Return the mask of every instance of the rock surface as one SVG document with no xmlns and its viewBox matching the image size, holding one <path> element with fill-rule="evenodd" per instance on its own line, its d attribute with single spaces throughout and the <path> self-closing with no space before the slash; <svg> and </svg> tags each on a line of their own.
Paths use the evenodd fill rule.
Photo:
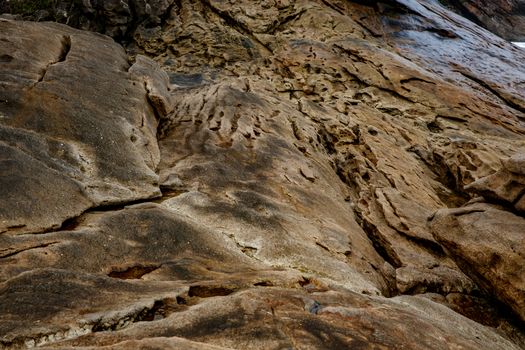
<svg viewBox="0 0 525 350">
<path fill-rule="evenodd" d="M 512 41 L 522 42 L 525 41 L 525 1 L 521 0 L 508 0 L 492 1 L 488 2 L 479 0 L 460 1 L 456 0 L 440 0 L 443 4 L 467 18 L 506 39 Z"/>
<path fill-rule="evenodd" d="M 438 211 L 432 220 L 431 226 L 435 237 L 451 255 L 455 259 L 459 266 L 481 286 L 492 292 L 504 303 L 512 308 L 521 319 L 525 321 L 525 275 L 522 270 L 525 262 L 525 219 L 496 207 L 482 203 L 478 203 L 455 209 L 449 209 Z"/>
<path fill-rule="evenodd" d="M 148 94 L 142 78 L 131 69 L 124 50 L 107 38 L 57 25 L 0 20 L 0 53 L 2 69 L 0 74 L 2 181 L 0 193 L 4 199 L 0 205 L 0 232 L 10 231 L 22 233 L 35 232 L 58 228 L 67 219 L 75 217 L 93 206 L 111 205 L 159 196 L 157 169 L 159 161 L 159 151 L 156 139 L 157 121 L 154 108 L 148 101 Z M 33 41 L 43 43 L 36 46 L 30 46 Z"/>
<path fill-rule="evenodd" d="M 525 349 L 523 290 L 524 222 L 522 206 L 525 120 L 525 52 L 431 1 L 253 1 L 183 0 L 159 4 L 151 15 L 161 20 L 118 19 L 126 3 L 96 2 L 116 24 L 120 34 L 98 28 L 124 42 L 127 52 L 107 37 L 57 24 L 0 19 L 0 194 L 6 199 L 0 205 L 0 347 L 92 348 L 313 349 L 363 348 L 450 349 Z"/>
<path fill-rule="evenodd" d="M 67 24 L 85 30 L 97 31 L 113 37 L 118 40 L 125 40 L 128 36 L 132 36 L 135 30 L 140 27 L 151 27 L 162 23 L 170 12 L 176 0 L 86 0 L 78 1 L 56 0 L 9 0 L 0 2 L 0 13 L 8 13 L 14 15 L 19 19 L 38 21 L 54 21 Z"/>
<path fill-rule="evenodd" d="M 505 161 L 501 169 L 495 173 L 470 184 L 467 189 L 484 197 L 490 201 L 507 205 L 519 212 L 525 212 L 525 156 L 522 152 Z"/>
</svg>

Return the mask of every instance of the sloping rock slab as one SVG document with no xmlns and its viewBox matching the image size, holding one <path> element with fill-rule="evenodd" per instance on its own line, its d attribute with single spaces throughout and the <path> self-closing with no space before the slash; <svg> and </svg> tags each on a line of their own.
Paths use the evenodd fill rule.
<svg viewBox="0 0 525 350">
<path fill-rule="evenodd" d="M 0 162 L 1 178 L 0 231 L 35 232 L 55 228 L 67 219 L 76 216 L 92 206 L 113 204 L 158 196 L 159 192 L 155 170 L 160 156 L 155 138 L 157 125 L 154 108 L 148 101 L 143 68 L 138 75 L 127 72 L 130 67 L 124 50 L 109 38 L 91 33 L 78 31 L 62 25 L 47 23 L 18 22 L 0 19 Z"/>
<path fill-rule="evenodd" d="M 257 266 L 238 250 L 237 246 L 223 234 L 198 224 L 191 219 L 152 203 L 136 205 L 120 210 L 105 212 L 93 212 L 82 216 L 82 224 L 74 230 L 53 232 L 43 235 L 24 235 L 0 237 L 0 283 L 14 278 L 21 273 L 40 268 L 52 268 L 85 273 L 96 273 L 122 279 L 138 279 L 145 275 L 153 272 L 163 280 L 195 279 L 202 276 L 201 270 L 209 269 L 239 272 L 243 269 L 253 268 Z"/>
<path fill-rule="evenodd" d="M 156 322 L 135 323 L 120 331 L 91 333 L 73 340 L 54 344 L 53 348 L 69 349 L 94 344 L 107 346 L 124 341 L 163 337 L 183 337 L 190 340 L 235 349 L 402 349 L 508 349 L 519 349 L 487 327 L 482 326 L 455 313 L 445 307 L 421 297 L 399 297 L 392 299 L 372 297 L 344 291 L 313 291 L 309 293 L 304 290 L 269 287 L 261 287 L 221 297 L 202 299 L 200 303 Z"/>
<path fill-rule="evenodd" d="M 106 277 L 55 269 L 39 269 L 22 275 L 0 285 L 0 312 L 2 319 L 0 326 L 0 348 L 33 347 L 60 340 L 74 338 L 87 333 L 121 328 L 149 317 L 149 313 L 154 312 L 155 302 L 167 298 L 175 298 L 185 290 L 174 284 L 150 283 L 146 285 Z"/>
<path fill-rule="evenodd" d="M 525 264 L 525 219 L 490 204 L 479 203 L 456 209 L 445 209 L 437 212 L 430 223 L 433 235 L 445 248 L 463 271 L 483 288 L 513 309 L 518 316 L 525 321 L 525 276 L 523 268 Z"/>
<path fill-rule="evenodd" d="M 515 41 L 525 41 L 525 2 L 522 0 L 501 0 L 488 2 L 480 0 L 459 1 L 457 0 L 443 0 L 441 2 L 451 9 L 500 36 L 508 40 Z"/>
<path fill-rule="evenodd" d="M 495 173 L 477 180 L 468 186 L 467 190 L 471 191 L 484 197 L 488 200 L 506 204 L 521 212 L 525 212 L 525 153 L 519 153 L 503 162 L 502 168 Z"/>
</svg>

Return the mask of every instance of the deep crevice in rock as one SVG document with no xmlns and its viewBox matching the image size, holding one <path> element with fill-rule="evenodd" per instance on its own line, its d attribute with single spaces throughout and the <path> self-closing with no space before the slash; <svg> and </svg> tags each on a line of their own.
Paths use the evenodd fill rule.
<svg viewBox="0 0 525 350">
<path fill-rule="evenodd" d="M 54 65 L 65 61 L 71 49 L 71 38 L 69 35 L 65 35 L 62 37 L 61 44 L 61 48 L 58 56 L 56 60 L 49 63 L 47 65 L 41 72 L 39 77 L 33 86 L 33 87 L 44 80 L 48 71 L 50 67 Z"/>
<path fill-rule="evenodd" d="M 0 259 L 3 259 L 8 258 L 23 252 L 34 249 L 43 248 L 59 243 L 61 242 L 57 241 L 54 241 L 52 242 L 48 242 L 35 245 L 29 247 L 25 247 L 21 249 L 12 250 L 8 249 L 6 249 L 0 250 Z"/>
<path fill-rule="evenodd" d="M 109 277 L 121 279 L 140 279 L 145 275 L 150 273 L 160 268 L 160 265 L 142 265 L 137 265 L 131 266 L 124 269 L 114 269 L 110 272 L 108 274 Z"/>
<path fill-rule="evenodd" d="M 381 257 L 387 262 L 395 268 L 398 268 L 402 266 L 402 262 L 390 244 L 381 234 L 375 225 L 374 225 L 365 218 L 363 216 L 359 211 L 355 211 L 356 216 L 356 220 L 371 241 L 374 248 Z"/>
<path fill-rule="evenodd" d="M 71 37 L 68 35 L 64 35 L 62 41 L 62 48 L 57 60 L 56 63 L 63 62 L 67 59 L 68 54 L 70 53 L 71 47 Z"/>
<path fill-rule="evenodd" d="M 72 231 L 76 229 L 82 225 L 83 221 L 83 217 L 88 214 L 94 213 L 107 212 L 113 212 L 125 209 L 129 206 L 144 204 L 155 204 L 165 198 L 162 194 L 156 196 L 152 198 L 140 199 L 125 202 L 110 204 L 104 204 L 97 206 L 92 207 L 79 214 L 80 215 L 64 220 L 59 227 L 54 227 L 44 230 L 36 232 L 31 232 L 26 234 L 32 234 L 36 235 L 41 234 L 46 234 L 58 232 L 63 231 Z M 166 195 L 167 199 L 173 196 L 173 194 L 167 191 Z M 175 192 L 176 195 L 179 192 Z M 14 229 L 13 232 L 17 232 Z"/>
<path fill-rule="evenodd" d="M 160 300 L 156 300 L 152 307 L 145 307 L 139 311 L 121 318 L 115 319 L 101 319 L 92 325 L 91 332 L 96 333 L 96 332 L 115 331 L 125 328 L 134 323 L 145 321 L 151 322 L 152 321 L 157 321 L 167 317 L 171 313 L 179 310 L 179 303 L 177 299 L 167 298 Z"/>
<path fill-rule="evenodd" d="M 227 287 L 221 286 L 193 285 L 195 286 L 190 286 L 188 293 L 188 297 L 193 297 L 206 298 L 218 296 L 226 296 L 231 294 L 235 292 L 235 289 Z"/>
<path fill-rule="evenodd" d="M 211 4 L 209 0 L 200 0 L 203 4 L 219 17 L 224 20 L 227 25 L 237 31 L 241 34 L 247 36 L 261 47 L 268 54 L 272 55 L 273 51 L 270 47 L 259 40 L 254 34 L 251 29 L 241 22 L 232 16 L 226 11 L 221 10 Z"/>
</svg>

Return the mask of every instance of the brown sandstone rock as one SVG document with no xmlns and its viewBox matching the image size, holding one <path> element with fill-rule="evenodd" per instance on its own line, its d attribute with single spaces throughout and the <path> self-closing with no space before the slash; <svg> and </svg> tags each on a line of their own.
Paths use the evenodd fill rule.
<svg viewBox="0 0 525 350">
<path fill-rule="evenodd" d="M 148 103 L 146 90 L 139 76 L 128 72 L 129 66 L 124 50 L 107 38 L 57 25 L 0 20 L 0 54 L 2 58 L 0 76 L 0 126 L 2 154 L 2 179 L 1 194 L 4 199 L 0 205 L 0 231 L 37 232 L 59 227 L 65 220 L 76 216 L 93 206 L 115 204 L 159 196 L 158 181 L 155 170 L 159 160 L 159 152 L 155 137 L 157 124 L 153 107 Z"/>
<path fill-rule="evenodd" d="M 476 23 L 484 27 L 502 37 L 508 40 L 521 42 L 525 40 L 525 2 L 522 0 L 502 0 L 489 2 L 477 0 L 462 1 L 454 0 L 441 0 L 443 4 Z"/>
<path fill-rule="evenodd" d="M 456 209 L 442 210 L 437 212 L 431 222 L 432 231 L 437 240 L 444 246 L 460 267 L 482 287 L 513 309 L 515 313 L 525 320 L 525 274 L 523 273 L 525 245 L 525 219 L 490 205 L 479 203 Z"/>
<path fill-rule="evenodd" d="M 40 344 L 53 348 L 116 348 L 187 347 L 247 349 L 310 348 L 517 349 L 525 345 L 520 325 L 497 310 L 485 293 L 494 294 L 520 314 L 521 279 L 517 266 L 523 251 L 517 234 L 522 218 L 496 208 L 455 218 L 442 210 L 428 226 L 428 217 L 441 208 L 462 206 L 470 197 L 469 188 L 501 168 L 501 161 L 523 147 L 525 98 L 523 52 L 430 1 L 251 1 L 181 0 L 162 14 L 159 22 L 138 23 L 126 48 L 136 61 L 130 68 L 123 50 L 106 38 L 57 25 L 2 21 L 0 35 L 10 46 L 0 46 L 1 83 L 15 105 L 0 102 L 2 138 L 11 152 L 4 163 L 10 177 L 1 181 L 13 209 L 1 213 L 26 229 L 10 228 L 0 236 L 0 345 L 7 347 Z M 449 220 L 476 220 L 487 225 L 479 243 L 464 223 L 447 230 Z M 63 36 L 71 37 L 65 60 L 51 65 L 40 83 L 38 71 L 59 54 Z M 492 250 L 503 258 L 489 270 L 478 263 Z M 93 166 L 85 175 L 71 157 L 80 152 Z M 39 235 L 18 235 L 22 230 L 39 233 L 73 216 L 60 230 Z M 35 173 L 43 174 L 48 191 L 27 184 Z M 69 151 L 60 153 L 50 145 L 57 136 Z M 107 15 L 119 17 L 122 2 Z M 509 162 L 506 171 L 515 173 L 516 164 Z M 156 10 L 162 12 L 169 2 L 162 2 Z M 144 52 L 164 68 L 161 72 Z M 508 218 L 509 227 L 502 226 L 501 217 Z M 464 236 L 451 236 L 461 228 Z M 12 306 L 21 299 L 24 307 Z"/>
<path fill-rule="evenodd" d="M 525 153 L 518 153 L 504 162 L 501 170 L 491 175 L 482 178 L 468 186 L 467 190 L 471 191 L 493 201 L 504 203 L 513 207 L 518 211 L 525 212 Z"/>
</svg>

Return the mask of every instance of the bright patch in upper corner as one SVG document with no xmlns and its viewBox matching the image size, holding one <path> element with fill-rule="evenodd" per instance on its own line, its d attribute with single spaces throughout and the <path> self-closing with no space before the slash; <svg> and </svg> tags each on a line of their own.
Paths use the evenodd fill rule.
<svg viewBox="0 0 525 350">
<path fill-rule="evenodd" d="M 520 47 L 525 48 L 525 42 L 513 42 L 514 45 L 515 43 L 515 45 Z"/>
</svg>

